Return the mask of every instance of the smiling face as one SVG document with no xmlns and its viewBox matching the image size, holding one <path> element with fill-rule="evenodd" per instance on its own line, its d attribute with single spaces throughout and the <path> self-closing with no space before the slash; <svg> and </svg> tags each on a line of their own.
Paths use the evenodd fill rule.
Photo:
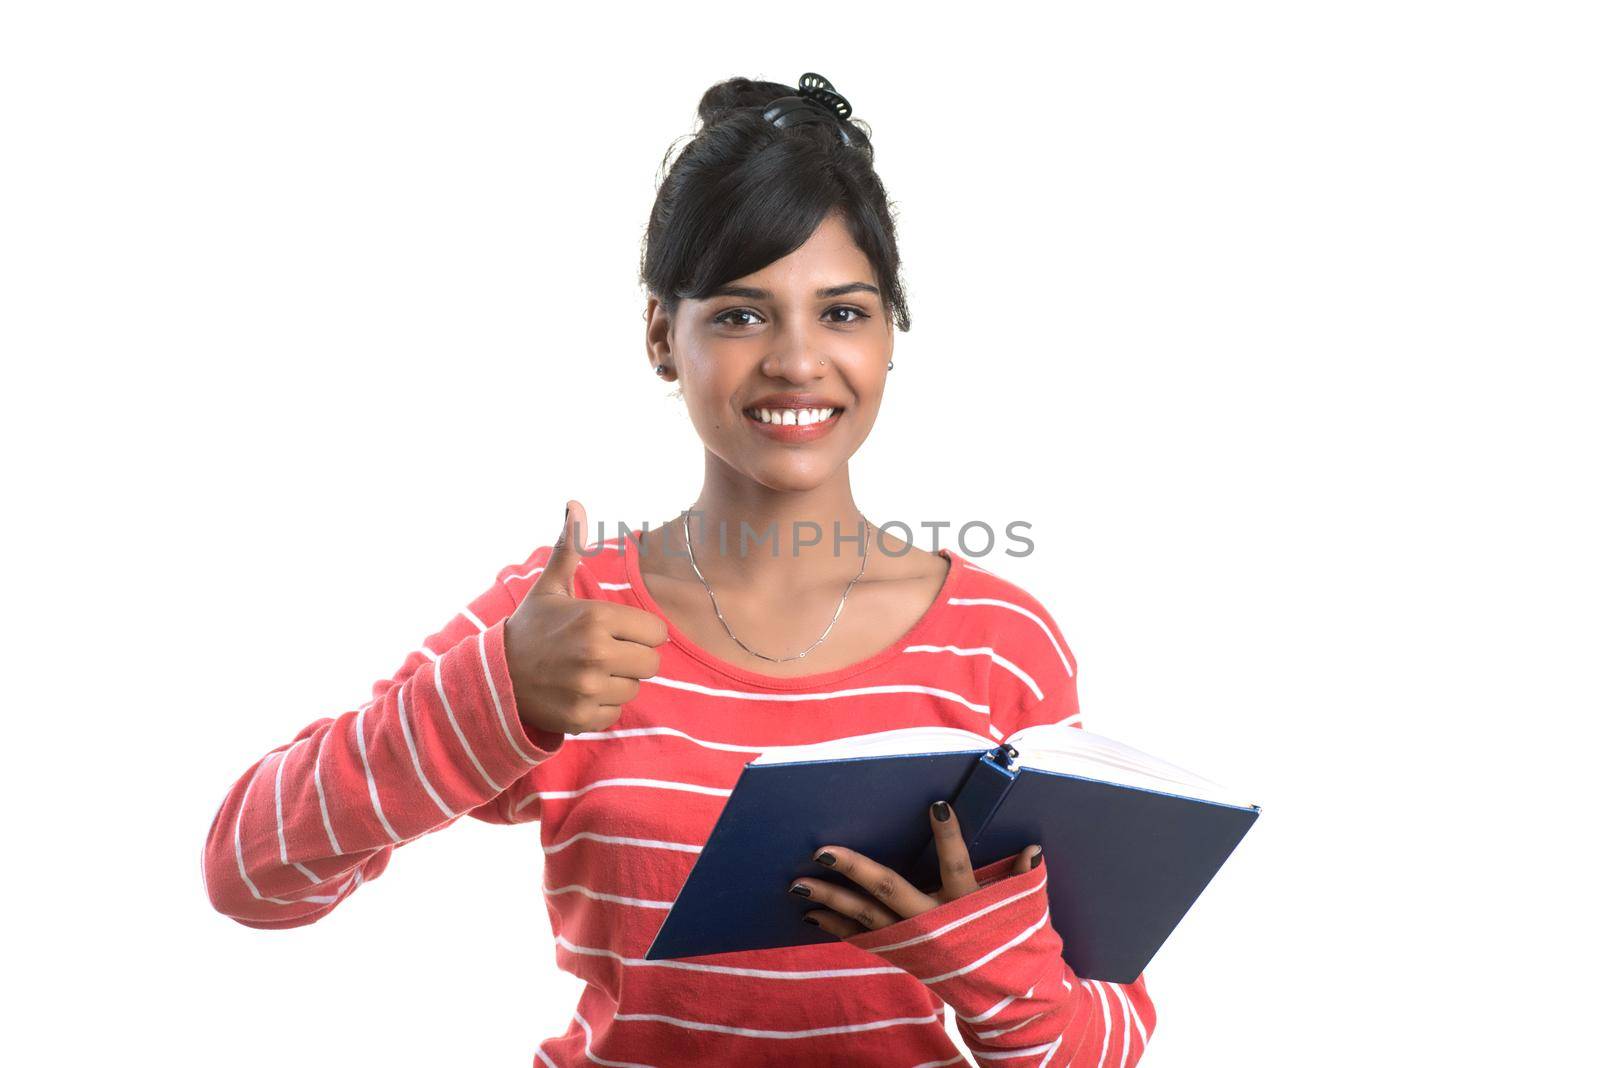
<svg viewBox="0 0 1600 1068">
<path fill-rule="evenodd" d="M 876 418 L 893 347 L 893 323 L 879 296 L 873 269 L 837 213 L 828 216 L 801 247 L 757 272 L 732 281 L 705 299 L 683 299 L 671 317 L 652 295 L 647 311 L 647 346 L 652 363 L 670 369 L 666 378 L 680 381 L 690 417 L 709 452 L 758 483 L 780 492 L 813 489 L 845 465 L 867 436 Z"/>
</svg>

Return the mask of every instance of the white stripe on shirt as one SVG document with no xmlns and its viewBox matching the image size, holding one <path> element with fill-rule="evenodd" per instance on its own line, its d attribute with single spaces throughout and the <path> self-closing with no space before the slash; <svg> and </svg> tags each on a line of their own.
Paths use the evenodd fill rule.
<svg viewBox="0 0 1600 1068">
<path fill-rule="evenodd" d="M 1069 677 L 1075 674 L 1063 649 L 1056 639 L 1049 625 L 1035 613 L 1026 608 L 1008 601 L 990 598 L 948 598 L 948 604 L 963 606 L 989 606 L 1000 607 L 1020 614 L 1030 619 L 1042 630 L 1056 652 Z"/>
</svg>

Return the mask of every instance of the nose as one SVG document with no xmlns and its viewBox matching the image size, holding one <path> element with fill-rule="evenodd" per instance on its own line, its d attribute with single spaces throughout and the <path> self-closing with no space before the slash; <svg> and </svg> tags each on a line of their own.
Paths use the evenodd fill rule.
<svg viewBox="0 0 1600 1068">
<path fill-rule="evenodd" d="M 769 377 L 799 383 L 815 381 L 826 373 L 827 359 L 818 345 L 818 339 L 810 337 L 803 323 L 794 322 L 788 328 L 773 335 L 773 346 L 762 360 L 761 371 Z"/>
</svg>

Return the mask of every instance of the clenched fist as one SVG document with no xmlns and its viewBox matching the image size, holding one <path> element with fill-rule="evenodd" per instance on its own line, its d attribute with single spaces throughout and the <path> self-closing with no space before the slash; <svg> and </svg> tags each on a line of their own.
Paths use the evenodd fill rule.
<svg viewBox="0 0 1600 1068">
<path fill-rule="evenodd" d="M 574 597 L 572 582 L 587 535 L 586 513 L 581 503 L 571 500 L 562 531 L 542 573 L 505 624 L 505 645 L 518 713 L 530 731 L 536 728 L 564 734 L 606 729 L 620 717 L 621 705 L 639 693 L 639 681 L 653 676 L 659 669 L 659 655 L 654 649 L 668 640 L 667 625 L 659 616 L 628 605 Z"/>
</svg>

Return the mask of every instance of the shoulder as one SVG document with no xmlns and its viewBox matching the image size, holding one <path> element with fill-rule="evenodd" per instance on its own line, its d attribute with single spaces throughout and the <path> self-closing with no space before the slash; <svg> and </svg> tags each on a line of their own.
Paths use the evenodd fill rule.
<svg viewBox="0 0 1600 1068">
<path fill-rule="evenodd" d="M 962 644 L 987 649 L 998 670 L 991 673 L 990 707 L 993 725 L 1004 734 L 1025 725 L 1077 716 L 1076 658 L 1061 627 L 1041 599 L 1016 582 L 962 557 L 963 576 L 949 599 L 949 608 Z"/>
<path fill-rule="evenodd" d="M 950 599 L 951 607 L 963 610 L 958 614 L 965 625 L 1004 643 L 1024 656 L 1044 675 L 1060 674 L 1068 678 L 1076 675 L 1077 665 L 1064 633 L 1051 612 L 1040 599 L 1017 583 L 962 558 L 961 565 L 965 572 Z"/>
</svg>

